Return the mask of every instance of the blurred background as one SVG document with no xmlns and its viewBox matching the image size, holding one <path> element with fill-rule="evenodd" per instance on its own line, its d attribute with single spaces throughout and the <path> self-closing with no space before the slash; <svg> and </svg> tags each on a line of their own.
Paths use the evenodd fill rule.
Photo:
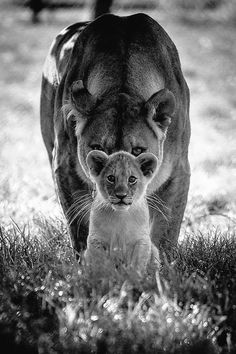
<svg viewBox="0 0 236 354">
<path fill-rule="evenodd" d="M 70 0 L 0 0 L 0 110 L 1 114 L 0 143 L 0 223 L 6 227 L 14 220 L 19 225 L 31 222 L 35 216 L 42 215 L 47 218 L 63 218 L 55 196 L 50 168 L 40 132 L 39 121 L 39 102 L 42 67 L 50 45 L 57 33 L 71 23 L 93 19 L 104 12 L 110 12 L 120 15 L 128 15 L 137 12 L 146 12 L 162 25 L 177 46 L 180 56 L 183 72 L 191 91 L 191 111 L 192 133 L 190 149 L 190 161 L 192 169 L 192 177 L 188 204 L 183 224 L 183 233 L 210 228 L 235 228 L 236 222 L 236 59 L 236 0 Z"/>
</svg>

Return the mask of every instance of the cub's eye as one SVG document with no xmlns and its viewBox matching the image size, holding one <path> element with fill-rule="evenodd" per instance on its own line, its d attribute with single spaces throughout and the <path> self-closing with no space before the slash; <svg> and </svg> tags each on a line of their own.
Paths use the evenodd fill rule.
<svg viewBox="0 0 236 354">
<path fill-rule="evenodd" d="M 146 151 L 146 148 L 138 147 L 132 149 L 132 154 L 135 156 L 137 156 Z"/>
<path fill-rule="evenodd" d="M 102 146 L 98 144 L 93 144 L 95 145 L 91 145 L 92 150 L 99 150 L 103 151 L 103 150 Z"/>
<path fill-rule="evenodd" d="M 128 180 L 129 183 L 131 184 L 135 184 L 137 182 L 137 178 L 134 176 L 130 176 Z"/>
<path fill-rule="evenodd" d="M 107 177 L 107 181 L 110 183 L 115 183 L 115 176 L 113 175 L 108 175 Z"/>
</svg>

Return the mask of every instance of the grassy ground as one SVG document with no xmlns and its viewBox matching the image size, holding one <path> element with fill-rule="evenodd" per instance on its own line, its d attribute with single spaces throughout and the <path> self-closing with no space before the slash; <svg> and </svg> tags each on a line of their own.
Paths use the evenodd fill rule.
<svg viewBox="0 0 236 354">
<path fill-rule="evenodd" d="M 46 153 L 41 140 L 38 112 L 41 71 L 46 52 L 54 36 L 64 27 L 73 22 L 88 19 L 88 13 L 84 11 L 61 11 L 43 14 L 44 25 L 33 27 L 28 20 L 28 14 L 25 10 L 0 8 L 0 62 L 1 66 L 0 87 L 1 124 L 0 137 L 0 238 L 1 242 L 0 271 L 0 343 L 8 346 L 7 352 L 42 353 L 197 353 L 236 353 L 236 282 L 235 278 L 236 250 L 235 230 L 236 220 L 236 149 L 234 139 L 236 124 L 236 72 L 235 61 L 236 53 L 234 20 L 226 21 L 218 15 L 209 14 L 198 16 L 169 12 L 152 12 L 152 16 L 162 24 L 178 47 L 184 72 L 191 91 L 192 140 L 190 150 L 192 177 L 189 199 L 181 234 L 181 241 L 173 265 L 165 261 L 160 278 L 152 274 L 142 281 L 125 269 L 117 270 L 110 263 L 103 278 L 94 279 L 86 267 L 77 264 L 71 249 L 64 220 L 56 200 Z M 133 289 L 126 289 L 123 284 L 127 276 L 133 284 Z"/>
</svg>

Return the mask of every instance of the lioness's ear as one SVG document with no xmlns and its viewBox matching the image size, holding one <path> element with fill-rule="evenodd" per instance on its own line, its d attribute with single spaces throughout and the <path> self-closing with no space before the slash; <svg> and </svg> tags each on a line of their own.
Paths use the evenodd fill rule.
<svg viewBox="0 0 236 354">
<path fill-rule="evenodd" d="M 82 80 L 77 80 L 79 81 L 74 81 L 71 87 L 70 94 L 71 101 L 73 105 L 76 109 L 79 112 L 83 114 L 89 113 L 96 105 L 97 103 L 97 98 L 90 94 L 88 90 L 85 88 Z"/>
<path fill-rule="evenodd" d="M 104 152 L 95 150 L 88 153 L 86 160 L 87 164 L 87 165 L 89 168 L 91 176 L 95 177 L 98 176 L 106 164 L 108 159 L 108 155 Z"/>
<path fill-rule="evenodd" d="M 171 123 L 171 119 L 175 111 L 176 103 L 175 98 L 173 93 L 167 89 L 163 89 L 152 95 L 148 101 L 146 102 L 145 107 L 150 109 L 152 107 L 156 110 L 156 114 L 154 114 L 153 119 L 160 127 L 164 129 L 168 127 Z"/>
<path fill-rule="evenodd" d="M 136 157 L 136 160 L 139 164 L 142 172 L 145 177 L 150 178 L 151 178 L 156 171 L 158 163 L 157 157 L 154 154 L 150 153 L 143 153 Z"/>
</svg>

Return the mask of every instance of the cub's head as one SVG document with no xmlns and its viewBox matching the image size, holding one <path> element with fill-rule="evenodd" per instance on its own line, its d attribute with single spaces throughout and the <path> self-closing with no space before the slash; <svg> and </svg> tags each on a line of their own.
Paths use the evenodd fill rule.
<svg viewBox="0 0 236 354">
<path fill-rule="evenodd" d="M 158 165 L 157 158 L 151 153 L 146 153 L 140 154 L 137 158 L 126 152 L 118 152 L 108 156 L 107 154 L 101 151 L 91 151 L 87 157 L 87 163 L 89 170 L 91 179 L 95 182 L 99 195 L 102 199 L 104 201 L 111 205 L 114 210 L 127 210 L 134 204 L 139 202 L 144 196 L 147 186 L 150 182 L 155 174 Z"/>
</svg>

